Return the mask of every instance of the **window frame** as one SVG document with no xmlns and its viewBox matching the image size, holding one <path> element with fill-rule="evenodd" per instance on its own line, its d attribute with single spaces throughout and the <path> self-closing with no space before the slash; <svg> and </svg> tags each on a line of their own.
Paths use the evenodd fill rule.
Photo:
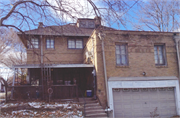
<svg viewBox="0 0 180 118">
<path fill-rule="evenodd" d="M 154 61 L 156 66 L 167 66 L 166 52 L 166 49 L 165 44 L 154 44 Z M 158 56 L 158 60 L 156 61 L 158 61 L 156 65 L 155 52 L 155 47 L 162 47 L 162 53 L 161 51 L 162 55 L 163 62 L 161 65 L 159 57 L 160 54 L 159 54 L 157 50 Z"/>
<path fill-rule="evenodd" d="M 116 62 L 116 66 L 129 66 L 128 52 L 128 44 L 126 43 L 116 43 L 115 46 L 115 54 Z M 121 60 L 122 60 L 122 56 L 121 58 L 122 54 L 118 54 L 117 55 L 116 46 L 119 46 L 119 52 L 121 53 L 120 48 L 121 46 L 125 46 L 125 59 L 126 63 L 124 65 Z M 117 63 L 117 56 L 120 55 L 120 64 Z"/>
<path fill-rule="evenodd" d="M 84 47 L 83 43 L 84 45 L 83 40 L 84 39 L 68 39 L 67 44 L 68 49 L 83 49 Z M 82 44 L 82 48 L 77 48 L 76 42 L 77 40 L 81 40 Z M 69 40 L 73 40 L 73 41 L 75 45 L 75 47 L 74 48 L 70 48 L 69 45 Z"/>
<path fill-rule="evenodd" d="M 30 40 L 28 40 L 28 46 L 27 44 L 28 48 L 29 49 L 39 49 L 40 47 L 40 42 L 39 38 L 35 38 L 37 37 L 33 38 L 30 38 Z M 35 39 L 39 40 L 37 42 L 35 41 L 32 42 L 32 40 L 36 40 Z M 39 44 L 34 44 L 37 43 Z M 35 47 L 38 46 L 37 48 Z"/>
<path fill-rule="evenodd" d="M 53 38 L 46 38 L 46 49 L 50 49 L 55 49 L 55 39 Z M 51 40 L 50 41 L 49 43 L 50 47 L 48 48 L 47 41 L 47 40 Z M 51 41 L 52 39 L 53 41 L 53 47 L 51 47 Z"/>
</svg>

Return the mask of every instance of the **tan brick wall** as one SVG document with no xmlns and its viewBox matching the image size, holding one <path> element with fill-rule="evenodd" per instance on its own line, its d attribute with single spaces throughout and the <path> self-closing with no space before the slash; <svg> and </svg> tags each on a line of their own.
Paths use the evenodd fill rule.
<svg viewBox="0 0 180 118">
<path fill-rule="evenodd" d="M 101 41 L 99 40 L 97 34 L 96 36 L 96 32 L 94 32 L 93 37 L 95 39 L 94 46 L 94 63 L 96 71 L 97 87 L 97 93 L 96 91 L 98 98 L 99 98 L 101 103 L 104 108 L 106 107 L 107 100 L 106 99 L 106 92 L 105 85 L 104 72 L 103 63 L 102 52 Z"/>
<path fill-rule="evenodd" d="M 55 49 L 46 49 L 46 41 L 44 36 L 43 39 L 43 57 L 44 63 L 59 64 L 78 64 L 83 63 L 83 50 L 85 49 L 68 49 L 68 44 L 67 39 L 70 37 L 55 37 Z M 27 63 L 29 64 L 40 63 L 40 55 L 38 61 L 38 57 L 35 53 L 34 55 L 32 49 L 28 49 L 27 54 Z M 80 39 L 83 39 L 83 44 L 85 47 L 86 41 L 87 43 L 87 38 L 83 37 Z M 40 54 L 40 48 L 38 49 L 35 50 Z M 34 56 L 35 54 L 36 56 Z M 34 58 L 35 57 L 37 58 Z"/>
<path fill-rule="evenodd" d="M 88 39 L 83 52 L 83 63 L 90 64 L 94 63 L 93 62 L 93 58 L 89 59 L 91 60 L 89 62 L 88 59 L 86 55 L 86 52 L 91 52 L 93 56 L 94 53 L 93 52 L 94 39 L 90 37 L 89 39 Z"/>
<path fill-rule="evenodd" d="M 159 76 L 178 76 L 178 70 L 177 65 L 175 44 L 173 38 L 173 34 L 171 33 L 163 33 L 141 32 L 137 32 L 109 31 L 105 31 L 106 35 L 105 40 L 105 53 L 106 63 L 107 73 L 107 77 L 141 77 L 143 72 L 146 72 L 146 76 L 150 77 Z M 106 95 L 104 73 L 103 66 L 101 41 L 96 35 L 95 37 L 96 41 L 95 48 L 95 66 L 97 74 L 97 94 L 99 97 L 104 107 L 106 104 Z M 128 45 L 128 52 L 129 66 L 125 67 L 122 67 L 116 66 L 115 44 L 117 43 L 127 43 Z M 154 53 L 154 44 L 158 44 L 156 43 L 161 43 L 165 44 L 166 50 L 166 54 L 167 66 L 163 67 L 159 67 L 155 66 Z"/>
<path fill-rule="evenodd" d="M 138 31 L 135 35 L 135 33 L 129 33 L 128 35 L 116 34 L 106 34 L 105 46 L 106 62 L 107 70 L 107 74 L 108 78 L 111 77 L 117 76 L 122 77 L 138 77 L 143 76 L 142 73 L 146 71 L 147 76 L 178 76 L 177 60 L 176 53 L 175 44 L 173 38 L 173 34 L 165 35 L 157 34 L 140 34 L 139 36 Z M 116 43 L 118 43 L 116 42 L 127 43 L 128 45 L 128 52 L 129 66 L 125 67 L 120 67 L 116 66 L 115 44 Z M 163 66 L 159 67 L 155 66 L 154 53 L 154 44 L 158 44 L 156 43 L 165 44 L 167 66 L 161 67 Z"/>
</svg>

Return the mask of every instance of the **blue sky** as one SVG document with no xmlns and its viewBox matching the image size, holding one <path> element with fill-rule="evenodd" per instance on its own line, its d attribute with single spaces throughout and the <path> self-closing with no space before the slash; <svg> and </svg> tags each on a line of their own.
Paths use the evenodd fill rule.
<svg viewBox="0 0 180 118">
<path fill-rule="evenodd" d="M 36 19 L 35 25 L 30 22 L 30 29 L 34 29 L 37 28 L 38 24 L 38 22 L 43 22 L 44 24 L 49 26 L 50 25 L 57 25 L 57 23 L 49 21 L 45 20 L 47 19 L 41 18 L 34 13 L 30 14 L 27 15 L 31 15 L 34 19 L 35 21 Z M 18 18 L 15 19 L 11 17 L 6 21 L 5 22 L 5 23 L 10 24 L 16 24 L 16 26 L 18 26 L 20 28 L 22 28 L 22 30 L 29 30 L 28 25 L 26 24 L 22 24 L 24 25 L 19 26 L 17 25 L 20 24 L 20 20 L 18 20 Z M 123 30 L 131 30 L 133 29 L 131 24 L 129 23 L 127 23 L 126 27 L 125 27 L 121 25 L 120 24 L 120 29 Z M 136 9 L 137 5 L 134 6 L 134 7 L 129 10 L 128 11 L 127 13 L 122 15 L 123 18 L 126 14 L 129 14 L 133 16 L 134 12 L 133 14 L 132 9 Z M 112 23 L 110 24 L 112 24 L 111 27 L 118 29 L 119 29 L 118 24 L 117 26 L 116 22 Z M 86 3 L 85 1 L 82 5 L 84 4 L 84 6 L 88 7 L 92 13 L 92 10 L 91 5 L 86 6 L 87 1 Z M 102 4 L 100 3 L 95 2 L 98 8 L 101 8 L 102 6 Z M 26 15 L 26 13 L 24 10 L 23 12 L 21 8 L 19 11 L 25 15 Z M 68 20 L 67 23 L 77 22 L 74 20 L 75 21 L 71 21 L 70 19 L 66 19 Z M 95 17 L 94 13 L 92 16 L 92 14 L 88 16 L 91 18 L 94 18 Z M 8 3 L 8 0 L 4 0 L 0 2 L 7 3 Z M 7 8 L 6 11 L 9 11 L 10 9 L 11 8 Z M 134 1 L 129 1 L 130 3 L 134 3 Z M 58 18 L 55 20 L 60 21 Z M 81 0 L 79 1 L 83 1 L 85 0 Z M 106 23 L 103 25 L 107 25 Z M 127 19 L 130 20 L 130 18 Z M 13 6 L 8 6 L 11 7 Z M 138 21 L 133 21 L 136 22 Z M 52 0 L 48 0 L 50 1 Z M 2 7 L 1 5 L 0 7 Z M 52 20 L 51 18 L 50 20 Z"/>
<path fill-rule="evenodd" d="M 122 30 L 138 30 L 133 27 L 138 24 L 139 24 L 137 17 L 139 15 L 138 8 L 139 8 L 138 4 L 133 5 L 135 2 L 135 0 L 127 0 L 127 2 L 130 8 L 128 8 L 123 12 L 119 12 L 119 17 L 120 15 L 123 20 L 123 22 L 127 25 L 122 25 L 120 21 L 119 23 L 115 18 L 112 18 L 110 23 L 111 27 Z M 27 15 L 27 16 L 31 16 L 35 21 L 35 25 L 30 22 L 30 27 L 29 29 L 27 24 L 24 24 L 20 26 L 17 27 L 21 28 L 24 32 L 24 30 L 34 29 L 38 27 L 38 22 L 43 22 L 46 26 L 55 25 L 62 25 L 61 18 L 55 17 L 57 18 L 53 19 L 49 17 L 47 17 L 51 19 L 42 18 L 39 16 L 34 12 L 34 11 L 28 14 Z M 91 12 L 93 12 L 91 5 L 88 5 L 86 1 L 85 3 L 85 0 L 78 0 L 82 5 L 83 8 L 82 9 L 77 7 L 77 10 L 84 13 L 87 12 L 87 7 L 89 8 L 88 13 L 84 15 L 83 16 L 77 15 L 74 12 L 73 16 L 74 15 L 78 18 L 86 17 L 90 18 L 94 18 L 95 17 L 95 13 L 89 14 Z M 11 17 L 5 22 L 8 24 L 20 24 L 20 20 Z M 104 6 L 105 5 L 101 3 L 103 2 L 97 2 L 97 0 L 94 0 L 94 2 L 98 8 L 106 7 Z M 66 23 L 75 23 L 76 21 L 69 18 L 67 18 L 66 21 Z M 67 0 L 71 2 L 69 3 L 72 7 L 72 5 L 76 6 L 75 4 L 77 0 Z M 146 3 L 150 0 L 138 0 L 137 4 L 138 3 L 142 2 Z M 49 15 L 53 15 L 55 16 L 54 12 L 50 11 L 48 11 Z M 21 9 L 20 10 L 22 14 L 26 15 L 26 12 Z M 1 2 L 6 3 L 9 1 L 7 0 L 1 0 Z M 108 23 L 104 22 L 103 21 L 103 25 L 108 25 Z M 145 28 L 143 29 L 145 30 L 149 30 L 151 29 Z M 9 9 L 8 9 L 5 11 L 9 11 Z M 139 25 L 143 26 L 142 24 Z M 53 1 L 51 0 L 50 0 L 48 1 Z M 67 16 L 65 15 L 64 15 L 65 17 Z M 10 0 L 12 1 L 14 0 Z M 0 7 L 2 7 L 1 5 Z M 12 7 L 11 5 L 10 7 Z M 117 10 L 116 8 L 115 10 Z"/>
</svg>

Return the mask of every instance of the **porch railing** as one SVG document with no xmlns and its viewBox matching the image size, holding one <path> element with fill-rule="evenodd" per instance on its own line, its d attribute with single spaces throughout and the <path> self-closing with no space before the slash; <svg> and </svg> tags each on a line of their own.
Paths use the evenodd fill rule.
<svg viewBox="0 0 180 118">
<path fill-rule="evenodd" d="M 51 86 L 53 90 L 52 100 L 53 99 L 72 99 L 76 98 L 77 100 L 79 99 L 78 92 L 78 86 L 76 85 L 53 85 Z M 43 91 L 42 90 L 42 85 L 37 86 L 25 85 L 19 85 L 17 86 L 8 86 L 8 88 L 14 88 L 14 96 L 13 94 L 14 99 L 26 99 L 30 97 L 31 98 L 37 98 L 36 95 L 36 90 L 38 90 L 40 94 L 39 97 L 40 98 L 42 98 Z"/>
<path fill-rule="evenodd" d="M 78 94 L 78 86 L 76 85 L 53 85 L 51 86 L 53 90 L 53 98 L 56 99 L 71 99 L 76 98 L 78 100 L 79 99 Z"/>
</svg>

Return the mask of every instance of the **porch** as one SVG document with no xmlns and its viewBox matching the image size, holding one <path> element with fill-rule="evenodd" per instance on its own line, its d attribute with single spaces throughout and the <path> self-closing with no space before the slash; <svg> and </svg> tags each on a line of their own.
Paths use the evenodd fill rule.
<svg viewBox="0 0 180 118">
<path fill-rule="evenodd" d="M 38 99 L 43 99 L 45 98 L 46 100 L 50 97 L 51 100 L 60 99 L 77 99 L 77 101 L 79 97 L 86 97 L 86 90 L 91 90 L 92 92 L 92 96 L 96 95 L 95 94 L 94 90 L 95 84 L 95 78 L 92 73 L 94 67 L 93 65 L 83 64 L 53 64 L 49 65 L 45 65 L 44 64 L 43 69 L 41 65 L 22 65 L 14 66 L 15 73 L 13 81 L 13 85 L 8 87 L 12 88 L 12 93 L 11 97 L 13 97 L 13 99 L 35 99 L 40 98 Z M 18 69 L 16 68 L 26 68 L 27 70 L 27 76 L 22 80 L 27 82 L 19 82 L 17 73 Z M 52 90 L 49 89 L 51 88 Z"/>
</svg>

